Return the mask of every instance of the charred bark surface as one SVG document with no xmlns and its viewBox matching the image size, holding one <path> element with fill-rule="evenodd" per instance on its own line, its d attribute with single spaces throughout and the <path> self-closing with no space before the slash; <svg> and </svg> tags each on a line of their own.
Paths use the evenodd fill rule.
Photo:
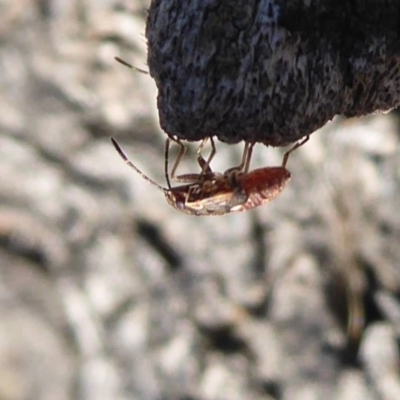
<svg viewBox="0 0 400 400">
<path fill-rule="evenodd" d="M 146 34 L 148 41 L 148 63 L 150 72 L 158 87 L 158 104 L 160 123 L 166 134 L 193 142 L 213 135 L 225 142 L 254 141 L 276 146 L 287 144 L 313 132 L 337 115 L 359 116 L 396 107 L 400 102 L 400 60 L 399 19 L 400 1 L 338 1 L 322 0 L 313 2 L 294 0 L 187 0 L 153 0 L 149 11 Z"/>
</svg>

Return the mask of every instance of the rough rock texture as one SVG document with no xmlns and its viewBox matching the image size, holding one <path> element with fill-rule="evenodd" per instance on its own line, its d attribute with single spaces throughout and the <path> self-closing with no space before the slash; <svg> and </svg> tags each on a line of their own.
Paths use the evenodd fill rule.
<svg viewBox="0 0 400 400">
<path fill-rule="evenodd" d="M 163 185 L 164 133 L 159 129 L 154 81 L 147 75 L 132 72 L 113 61 L 117 55 L 143 69 L 146 61 L 145 30 L 146 5 L 132 1 L 0 1 L 0 400 L 217 400 L 270 399 L 378 400 L 399 399 L 400 281 L 400 163 L 398 118 L 395 113 L 358 120 L 336 120 L 312 136 L 309 142 L 291 156 L 288 166 L 293 178 L 281 195 L 269 205 L 244 214 L 210 218 L 187 217 L 166 204 L 164 196 L 127 168 L 109 141 L 113 134 L 137 166 Z M 219 172 L 238 163 L 243 146 L 219 143 L 212 165 Z M 252 167 L 281 164 L 283 151 L 255 145 Z M 193 145 L 179 167 L 178 173 L 198 172 Z M 346 328 L 348 308 L 353 319 L 348 337 Z"/>
<path fill-rule="evenodd" d="M 153 0 L 149 12 L 146 33 L 149 48 L 148 57 L 149 70 L 158 87 L 158 103 L 160 123 L 165 132 L 180 139 L 195 140 L 215 136 L 223 142 L 236 143 L 242 140 L 276 146 L 291 143 L 316 130 L 336 115 L 359 116 L 380 110 L 388 110 L 400 104 L 400 1 L 262 0 Z"/>
</svg>

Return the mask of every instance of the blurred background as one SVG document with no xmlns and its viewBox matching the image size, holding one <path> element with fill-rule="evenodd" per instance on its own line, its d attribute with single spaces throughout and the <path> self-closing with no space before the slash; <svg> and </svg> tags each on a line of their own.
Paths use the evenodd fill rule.
<svg viewBox="0 0 400 400">
<path fill-rule="evenodd" d="M 356 399 L 400 399 L 399 349 L 400 327 L 400 182 L 399 121 L 397 112 L 354 120 L 336 119 L 311 136 L 310 141 L 291 156 L 288 165 L 293 180 L 273 203 L 249 212 L 209 218 L 189 217 L 171 208 L 160 193 L 125 165 L 109 141 L 114 135 L 133 162 L 150 177 L 165 186 L 163 170 L 165 135 L 158 126 L 155 82 L 148 76 L 114 62 L 117 55 L 139 68 L 146 69 L 145 18 L 149 0 L 0 0 L 0 400 L 115 400 Z M 212 167 L 219 172 L 239 163 L 243 145 L 218 144 Z M 251 167 L 279 165 L 285 150 L 256 145 Z M 194 143 L 179 167 L 179 173 L 197 172 Z"/>
</svg>

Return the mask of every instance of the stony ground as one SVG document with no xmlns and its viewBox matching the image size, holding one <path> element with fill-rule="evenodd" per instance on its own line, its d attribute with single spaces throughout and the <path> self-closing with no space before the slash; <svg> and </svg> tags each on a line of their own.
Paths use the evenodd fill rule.
<svg viewBox="0 0 400 400">
<path fill-rule="evenodd" d="M 116 55 L 145 70 L 146 48 L 144 29 L 147 1 L 99 1 L 1 0 L 0 9 L 0 399 L 5 400 L 111 400 L 150 400 L 323 399 L 364 400 L 400 398 L 399 348 L 400 332 L 400 162 L 398 117 L 395 113 L 372 116 L 362 120 L 335 120 L 311 137 L 288 161 L 293 179 L 277 201 L 251 212 L 214 218 L 197 218 L 184 215 L 168 207 L 162 194 L 125 166 L 109 141 L 114 135 L 137 166 L 162 185 L 165 135 L 158 127 L 155 88 L 151 78 L 115 63 Z M 242 147 L 219 144 L 213 166 L 219 172 L 238 163 Z M 284 151 L 258 146 L 255 150 L 252 166 L 279 165 Z M 194 144 L 180 166 L 180 172 L 197 172 Z"/>
</svg>

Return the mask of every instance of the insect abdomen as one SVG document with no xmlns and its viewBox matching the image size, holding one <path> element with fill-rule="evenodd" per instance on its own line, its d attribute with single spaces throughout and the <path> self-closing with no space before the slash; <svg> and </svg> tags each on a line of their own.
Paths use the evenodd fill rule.
<svg viewBox="0 0 400 400">
<path fill-rule="evenodd" d="M 243 176 L 239 179 L 239 183 L 249 197 L 243 205 L 240 211 L 254 208 L 267 203 L 277 197 L 284 188 L 291 177 L 290 171 L 283 167 L 268 167 L 254 170 Z"/>
</svg>

